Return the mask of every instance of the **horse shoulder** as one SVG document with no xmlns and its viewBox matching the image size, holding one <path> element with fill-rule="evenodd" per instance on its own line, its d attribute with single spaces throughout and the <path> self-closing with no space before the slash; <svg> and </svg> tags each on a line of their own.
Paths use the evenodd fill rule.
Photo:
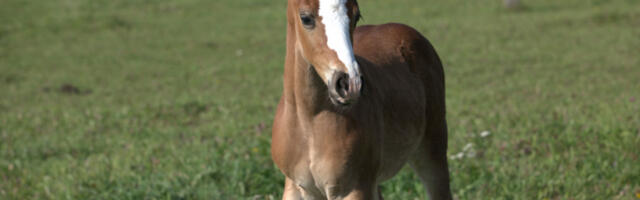
<svg viewBox="0 0 640 200">
<path fill-rule="evenodd" d="M 292 120 L 292 113 L 288 111 L 284 98 L 281 99 L 278 105 L 274 119 L 272 130 L 272 138 L 271 153 L 275 164 L 280 168 L 283 173 L 289 177 L 293 176 L 293 174 L 303 158 L 306 152 L 305 145 L 306 147 L 306 141 L 299 133 L 296 120 Z"/>
</svg>

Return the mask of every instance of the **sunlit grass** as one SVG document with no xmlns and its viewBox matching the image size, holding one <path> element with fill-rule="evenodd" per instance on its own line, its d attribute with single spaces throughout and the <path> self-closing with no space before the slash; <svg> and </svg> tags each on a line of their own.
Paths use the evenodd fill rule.
<svg viewBox="0 0 640 200">
<path fill-rule="evenodd" d="M 285 35 L 285 1 L 253 0 L 214 0 L 150 1 L 146 0 L 46 1 L 3 0 L 0 4 L 0 185 L 0 199 L 280 199 L 284 178 L 269 158 L 270 130 L 274 110 L 281 93 Z M 392 1 L 360 1 L 365 24 L 400 22 L 414 26 L 431 40 L 445 64 L 449 129 L 449 152 L 453 191 L 458 199 L 640 199 L 640 56 L 640 3 L 632 0 L 598 1 L 554 0 L 523 1 L 523 8 L 515 11 L 503 9 L 501 1 Z M 386 199 L 424 199 L 424 190 L 408 168 L 382 187 Z"/>
</svg>

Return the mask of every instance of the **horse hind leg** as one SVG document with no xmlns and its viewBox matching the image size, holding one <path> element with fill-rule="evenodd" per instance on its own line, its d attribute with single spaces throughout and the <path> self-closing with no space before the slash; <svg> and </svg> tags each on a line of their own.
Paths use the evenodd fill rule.
<svg viewBox="0 0 640 200">
<path fill-rule="evenodd" d="M 447 146 L 447 128 L 446 121 L 441 122 L 440 125 L 429 127 L 418 148 L 409 161 L 411 166 L 423 183 L 429 195 L 431 200 L 445 200 L 452 199 L 450 188 L 450 181 L 449 172 L 446 154 Z"/>
</svg>

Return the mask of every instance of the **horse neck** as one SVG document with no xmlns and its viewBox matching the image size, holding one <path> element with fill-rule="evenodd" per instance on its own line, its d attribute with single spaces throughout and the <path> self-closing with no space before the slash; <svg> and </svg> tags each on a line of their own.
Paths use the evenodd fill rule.
<svg viewBox="0 0 640 200">
<path fill-rule="evenodd" d="M 292 104 L 299 114 L 312 115 L 320 110 L 327 105 L 327 88 L 310 65 L 302 56 L 299 49 L 297 49 L 297 41 L 294 24 L 291 12 L 288 13 L 287 38 L 287 43 L 284 74 L 284 88 L 283 95 L 287 104 Z"/>
</svg>

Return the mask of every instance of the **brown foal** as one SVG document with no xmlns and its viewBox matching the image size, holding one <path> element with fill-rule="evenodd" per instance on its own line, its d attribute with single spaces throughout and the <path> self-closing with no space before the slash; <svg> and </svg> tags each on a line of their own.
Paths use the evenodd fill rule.
<svg viewBox="0 0 640 200">
<path fill-rule="evenodd" d="M 439 58 L 431 44 L 419 32 L 403 24 L 391 24 L 355 27 L 360 16 L 357 0 L 288 0 L 287 19 L 287 45 L 284 75 L 284 90 L 277 109 L 272 132 L 272 158 L 286 177 L 283 199 L 382 199 L 378 184 L 391 178 L 408 162 L 424 183 L 431 199 L 451 199 L 446 151 L 447 147 L 447 127 L 445 117 L 445 97 L 443 68 Z"/>
</svg>

